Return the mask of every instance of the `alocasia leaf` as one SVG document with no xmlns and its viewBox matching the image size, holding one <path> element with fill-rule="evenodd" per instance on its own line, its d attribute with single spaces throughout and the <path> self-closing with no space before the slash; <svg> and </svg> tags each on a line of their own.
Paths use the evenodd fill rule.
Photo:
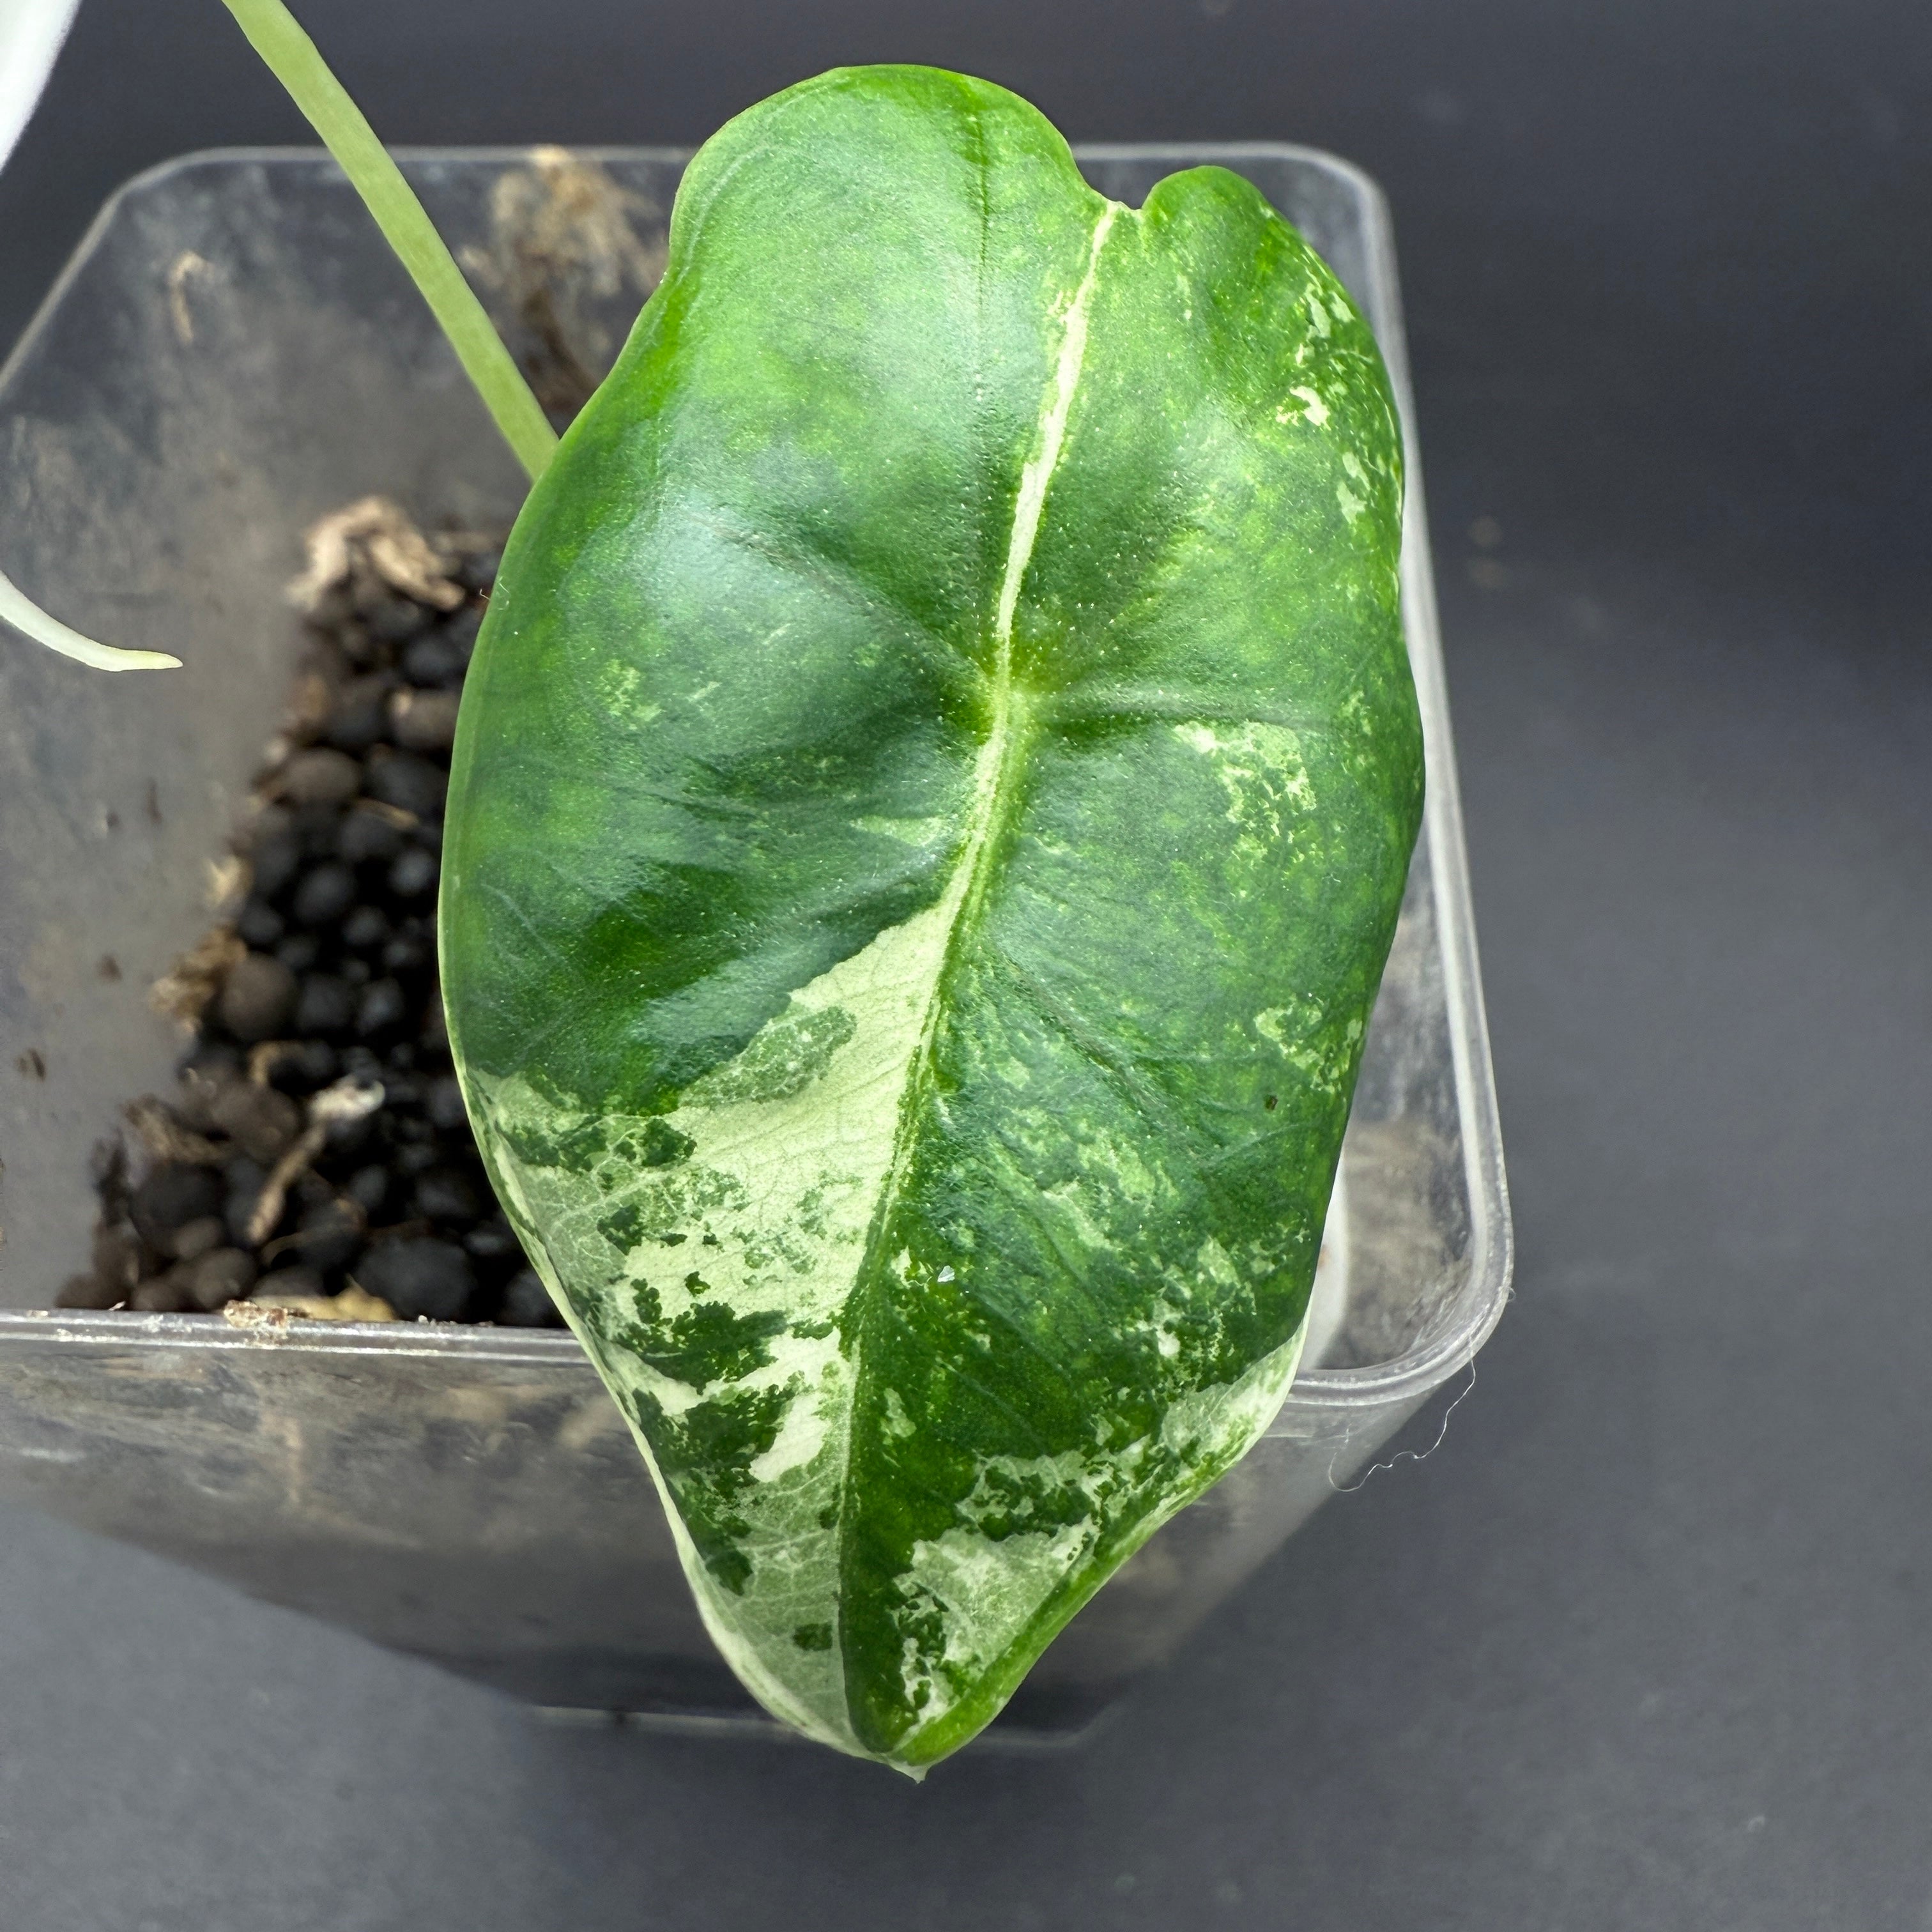
<svg viewBox="0 0 1932 1932">
<path fill-rule="evenodd" d="M 916 1770 L 974 1734 L 1075 1610 L 1136 1547 L 1249 1448 L 1288 1386 L 1364 1032 L 1421 808 L 1420 737 L 1398 614 L 1400 440 L 1384 372 L 1364 322 L 1331 274 L 1247 183 L 1214 168 L 1169 178 L 1136 212 L 1092 193 L 1048 123 L 999 88 L 930 70 L 834 72 L 749 110 L 700 152 L 679 194 L 664 282 L 518 523 L 467 686 L 452 790 L 442 917 L 446 999 L 472 1114 L 508 1211 L 644 1445 L 709 1626 L 727 1658 L 770 1710 L 826 1743 Z"/>
</svg>

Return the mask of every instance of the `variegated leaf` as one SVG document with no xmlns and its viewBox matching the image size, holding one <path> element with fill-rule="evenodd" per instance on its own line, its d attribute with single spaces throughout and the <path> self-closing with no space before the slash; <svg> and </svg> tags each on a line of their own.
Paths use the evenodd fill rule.
<svg viewBox="0 0 1932 1932">
<path fill-rule="evenodd" d="M 1420 740 L 1396 606 L 1401 451 L 1384 372 L 1363 320 L 1328 269 L 1245 182 L 1216 169 L 1172 178 L 1136 211 L 1090 191 L 1050 125 L 1002 89 L 924 69 L 835 72 L 752 109 L 702 150 L 680 190 L 663 285 L 518 522 L 468 683 L 452 795 L 442 915 L 446 998 L 471 1110 L 506 1206 L 644 1447 L 710 1630 L 770 1710 L 836 1747 L 918 1769 L 982 1726 L 1064 1622 L 1130 1552 L 1247 1450 L 1288 1387 L 1359 1054 L 1420 812 Z"/>
</svg>

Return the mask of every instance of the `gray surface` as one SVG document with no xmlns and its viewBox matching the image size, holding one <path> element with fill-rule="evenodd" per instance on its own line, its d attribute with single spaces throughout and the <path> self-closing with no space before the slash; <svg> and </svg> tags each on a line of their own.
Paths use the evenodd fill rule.
<svg viewBox="0 0 1932 1932">
<path fill-rule="evenodd" d="M 1916 4 L 1316 3 L 973 4 L 932 28 L 915 1 L 763 12 L 745 0 L 679 13 L 555 0 L 542 21 L 592 34 L 596 58 L 568 68 L 509 0 L 412 0 L 416 44 L 465 55 L 462 81 L 412 106 L 394 46 L 344 60 L 398 138 L 687 138 L 769 85 L 857 52 L 938 57 L 1012 81 L 1084 136 L 1278 135 L 1335 146 L 1382 175 L 1402 243 L 1497 1063 L 1520 1237 L 1520 1292 L 1440 1450 L 1331 1506 L 1079 1760 L 958 1761 L 920 1789 L 806 1750 L 542 1732 L 512 1707 L 122 1552 L 22 1518 L 0 1525 L 0 1874 L 9 1932 L 435 1928 L 1207 1927 L 1396 1928 L 1932 1928 L 1932 1427 L 1927 1096 L 1932 1094 L 1932 668 L 1924 652 L 1932 331 L 1932 28 Z M 226 43 L 220 10 L 90 0 L 60 86 L 93 129 L 39 128 L 0 191 L 0 302 L 14 322 L 111 176 L 171 149 L 292 131 Z M 312 5 L 317 32 L 346 49 L 371 4 Z M 173 82 L 190 44 L 218 58 L 207 89 Z M 1463 536 L 1481 516 L 1502 526 L 1493 552 Z"/>
</svg>

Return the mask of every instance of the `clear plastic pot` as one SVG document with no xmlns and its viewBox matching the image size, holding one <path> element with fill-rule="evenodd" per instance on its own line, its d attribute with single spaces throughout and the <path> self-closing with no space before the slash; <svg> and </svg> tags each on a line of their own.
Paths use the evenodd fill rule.
<svg viewBox="0 0 1932 1932">
<path fill-rule="evenodd" d="M 167 1088 L 181 1038 L 148 1009 L 146 988 L 206 926 L 203 891 L 286 694 L 298 628 L 282 593 L 311 520 L 365 493 L 396 496 L 425 524 L 507 526 L 521 480 L 418 300 L 333 166 L 309 152 L 235 152 L 188 158 L 139 178 L 110 203 L 0 378 L 0 560 L 23 588 L 84 631 L 178 654 L 183 671 L 115 678 L 88 671 L 10 636 L 0 646 L 0 1492 L 545 1706 L 704 1716 L 750 1710 L 700 1628 L 655 1495 L 617 1413 L 568 1336 L 471 1327 L 297 1324 L 266 1340 L 214 1317 L 47 1312 L 59 1282 L 82 1264 L 94 1212 L 89 1161 L 131 1097 Z M 1250 1457 L 1136 1556 L 1048 1650 L 995 1732 L 1074 1730 L 1156 1662 L 1474 1355 L 1506 1298 L 1510 1238 L 1420 493 L 1412 468 L 1405 575 L 1408 634 L 1429 745 L 1430 802 L 1344 1149 L 1346 1287 L 1329 1342 Z M 1365 305 L 1408 406 L 1390 232 L 1379 193 L 1354 169 L 1305 149 L 1257 146 L 1090 148 L 1081 160 L 1097 186 L 1130 200 L 1174 169 L 1215 160 L 1247 175 L 1309 236 Z M 608 358 L 632 314 L 685 158 L 631 148 L 586 154 L 616 186 L 604 247 L 567 261 L 560 314 L 587 363 Z M 558 181 L 555 158 L 494 151 L 409 154 L 405 165 L 446 234 L 486 257 L 540 218 Z"/>
</svg>

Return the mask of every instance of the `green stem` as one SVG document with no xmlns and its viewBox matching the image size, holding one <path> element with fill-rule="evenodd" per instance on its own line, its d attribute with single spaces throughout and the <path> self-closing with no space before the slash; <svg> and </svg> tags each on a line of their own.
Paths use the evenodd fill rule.
<svg viewBox="0 0 1932 1932">
<path fill-rule="evenodd" d="M 535 396 L 418 200 L 358 110 L 281 0 L 224 0 L 253 46 L 286 89 L 339 163 L 420 290 L 503 436 L 534 481 L 542 473 L 556 448 L 556 437 Z"/>
</svg>

